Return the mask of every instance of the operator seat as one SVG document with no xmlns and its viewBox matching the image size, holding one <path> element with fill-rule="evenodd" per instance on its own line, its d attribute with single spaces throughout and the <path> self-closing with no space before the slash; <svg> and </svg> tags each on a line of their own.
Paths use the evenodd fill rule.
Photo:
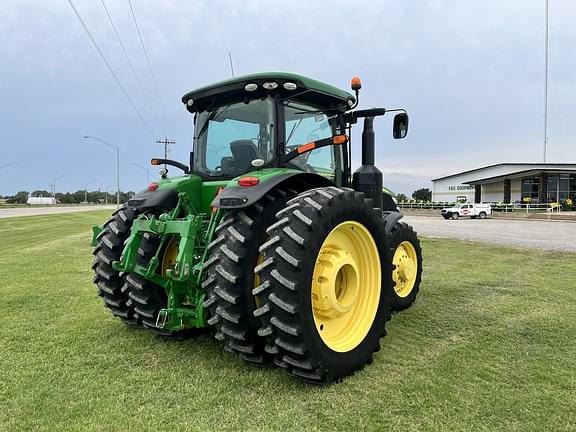
<svg viewBox="0 0 576 432">
<path fill-rule="evenodd" d="M 257 148 L 255 144 L 250 140 L 237 140 L 230 143 L 230 148 L 233 158 L 233 165 L 236 170 L 238 175 L 245 172 L 252 170 L 252 164 L 251 164 L 253 160 L 259 158 Z"/>
</svg>

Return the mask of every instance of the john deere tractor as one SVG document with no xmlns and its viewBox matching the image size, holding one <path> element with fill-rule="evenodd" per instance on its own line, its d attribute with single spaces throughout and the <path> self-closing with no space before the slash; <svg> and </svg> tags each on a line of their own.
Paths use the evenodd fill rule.
<svg viewBox="0 0 576 432">
<path fill-rule="evenodd" d="M 394 111 L 393 138 L 400 139 L 407 135 L 408 117 L 404 110 L 378 108 L 357 110 L 360 79 L 352 79 L 352 93 L 306 77 L 287 73 L 261 73 L 226 80 L 185 94 L 181 101 L 194 117 L 195 133 L 189 165 L 168 159 L 152 159 L 152 165 L 166 165 L 183 171 L 183 175 L 171 177 L 164 167 L 159 178 L 112 215 L 95 239 L 95 282 L 106 306 L 127 324 L 143 326 L 168 337 L 178 338 L 197 328 L 212 327 L 216 339 L 246 362 L 261 365 L 275 365 L 311 382 L 328 382 L 347 376 L 371 362 L 392 312 L 410 307 L 418 292 L 422 269 L 421 247 L 413 229 L 402 221 L 392 196 L 383 189 L 382 173 L 374 164 L 374 119 Z M 362 164 L 353 174 L 351 170 L 351 127 L 363 118 Z"/>
</svg>

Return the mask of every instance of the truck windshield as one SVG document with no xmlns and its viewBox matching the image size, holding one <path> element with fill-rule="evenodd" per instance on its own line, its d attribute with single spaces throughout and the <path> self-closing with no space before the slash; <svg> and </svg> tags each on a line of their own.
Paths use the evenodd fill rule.
<svg viewBox="0 0 576 432">
<path fill-rule="evenodd" d="M 261 159 L 266 163 L 273 159 L 275 146 L 273 129 L 274 113 L 274 102 L 270 97 L 263 99 L 247 102 L 236 102 L 218 107 L 211 111 L 199 113 L 196 119 L 194 143 L 194 172 L 208 176 L 232 178 L 252 170 L 252 160 Z"/>
</svg>

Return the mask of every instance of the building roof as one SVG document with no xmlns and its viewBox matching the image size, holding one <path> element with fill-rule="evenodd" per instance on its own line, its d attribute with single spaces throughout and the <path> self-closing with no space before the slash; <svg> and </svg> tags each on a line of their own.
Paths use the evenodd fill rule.
<svg viewBox="0 0 576 432">
<path fill-rule="evenodd" d="M 570 171 L 576 171 L 576 163 L 500 163 L 478 168 L 432 179 L 431 181 L 435 181 L 447 179 L 453 177 L 470 174 L 472 178 L 464 183 L 469 184 L 483 182 L 487 180 L 493 180 L 530 172 L 535 171 L 536 174 L 545 171 L 563 172 Z M 509 170 L 496 169 L 498 168 L 504 168 L 509 166 Z M 490 175 L 491 170 L 494 174 Z M 499 172 L 496 175 L 495 171 Z"/>
</svg>

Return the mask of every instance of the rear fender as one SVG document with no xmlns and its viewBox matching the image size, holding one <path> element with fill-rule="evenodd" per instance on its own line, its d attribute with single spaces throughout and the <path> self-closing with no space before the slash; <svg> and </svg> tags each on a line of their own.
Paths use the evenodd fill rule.
<svg viewBox="0 0 576 432">
<path fill-rule="evenodd" d="M 325 177 L 317 174 L 292 171 L 285 172 L 272 176 L 259 176 L 260 172 L 257 171 L 252 173 L 247 173 L 241 177 L 253 176 L 258 177 L 261 181 L 257 185 L 249 187 L 243 187 L 238 185 L 238 179 L 235 179 L 228 183 L 228 186 L 215 197 L 211 204 L 214 207 L 224 209 L 236 209 L 248 207 L 255 203 L 271 190 L 278 187 L 289 188 L 302 191 L 318 187 L 325 187 L 334 186 L 334 183 Z"/>
</svg>

